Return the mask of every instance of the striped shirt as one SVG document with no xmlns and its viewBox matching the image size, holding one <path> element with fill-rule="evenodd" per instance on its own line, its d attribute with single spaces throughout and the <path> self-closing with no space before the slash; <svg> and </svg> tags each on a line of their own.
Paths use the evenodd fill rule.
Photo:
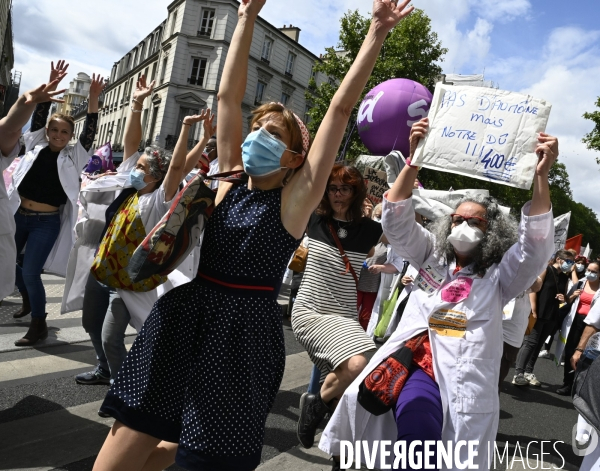
<svg viewBox="0 0 600 471">
<path fill-rule="evenodd" d="M 355 318 L 357 314 L 356 299 L 356 284 L 351 272 L 344 274 L 346 269 L 336 244 L 331 234 L 325 218 L 315 214 L 310 219 L 307 232 L 309 239 L 309 250 L 306 269 L 304 275 L 294 307 L 307 309 L 321 315 L 338 315 Z M 362 265 L 372 247 L 376 245 L 382 234 L 381 224 L 364 217 L 359 223 L 354 224 L 337 221 L 333 222 L 334 230 L 342 229 L 346 230 L 346 237 L 339 239 L 357 275 L 360 273 Z"/>
</svg>

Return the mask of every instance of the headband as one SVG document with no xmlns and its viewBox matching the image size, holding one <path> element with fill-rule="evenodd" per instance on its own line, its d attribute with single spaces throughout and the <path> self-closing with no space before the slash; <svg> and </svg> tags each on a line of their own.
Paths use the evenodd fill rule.
<svg viewBox="0 0 600 471">
<path fill-rule="evenodd" d="M 306 157 L 308 150 L 310 142 L 310 136 L 309 132 L 307 128 L 301 119 L 291 109 L 287 108 L 293 115 L 300 129 L 302 138 L 302 146 L 303 150 L 301 156 Z M 272 102 L 269 104 L 277 104 L 285 108 L 287 107 L 281 103 Z"/>
<path fill-rule="evenodd" d="M 161 160 L 160 156 L 160 152 L 157 150 L 153 150 L 151 153 L 153 157 L 155 157 L 157 160 L 157 164 L 159 168 L 159 169 L 162 173 L 166 173 L 163 168 L 163 163 Z"/>
</svg>

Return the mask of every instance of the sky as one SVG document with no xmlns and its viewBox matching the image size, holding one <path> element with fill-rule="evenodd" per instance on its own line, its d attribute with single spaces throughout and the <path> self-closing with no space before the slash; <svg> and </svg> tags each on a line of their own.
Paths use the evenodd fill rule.
<svg viewBox="0 0 600 471">
<path fill-rule="evenodd" d="M 444 72 L 465 74 L 482 73 L 502 89 L 525 93 L 548 101 L 553 105 L 547 131 L 559 138 L 560 160 L 566 165 L 570 178 L 574 199 L 590 207 L 600 216 L 600 199 L 597 192 L 600 167 L 595 160 L 600 154 L 587 150 L 580 139 L 593 128 L 593 123 L 582 118 L 583 112 L 595 110 L 594 105 L 600 91 L 600 0 L 580 0 L 573 2 L 548 0 L 413 0 L 413 5 L 424 10 L 432 19 L 432 28 L 449 51 L 441 64 Z M 75 9 L 73 0 L 14 0 L 15 69 L 22 72 L 21 92 L 47 81 L 50 60 L 67 59 L 70 64 L 66 85 L 79 72 L 108 74 L 114 62 L 118 60 L 166 18 L 168 0 L 105 0 L 101 1 L 79 0 Z M 369 13 L 372 3 L 368 0 L 304 0 L 300 2 L 288 0 L 268 0 L 260 15 L 279 28 L 290 23 L 301 28 L 300 43 L 317 55 L 327 47 L 337 45 L 339 20 L 347 10 L 357 9 L 365 15 Z"/>
</svg>

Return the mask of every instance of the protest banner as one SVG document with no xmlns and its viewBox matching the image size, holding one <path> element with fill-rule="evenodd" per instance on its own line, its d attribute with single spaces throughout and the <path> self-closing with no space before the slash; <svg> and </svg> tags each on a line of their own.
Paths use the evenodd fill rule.
<svg viewBox="0 0 600 471">
<path fill-rule="evenodd" d="M 558 250 L 563 248 L 566 242 L 569 225 L 570 222 L 571 212 L 569 212 L 554 218 L 554 252 L 557 252 Z"/>
<path fill-rule="evenodd" d="M 375 169 L 371 167 L 365 167 L 363 175 L 367 188 L 367 198 L 375 205 L 382 202 L 383 195 L 389 188 L 387 181 L 387 175 L 385 171 Z"/>
<path fill-rule="evenodd" d="M 455 86 L 437 83 L 429 115 L 430 128 L 426 138 L 421 141 L 412 160 L 413 165 L 467 176 L 528 190 L 532 183 L 538 158 L 535 153 L 538 133 L 545 131 L 551 108 L 550 104 L 543 100 L 512 92 L 482 87 Z"/>
</svg>

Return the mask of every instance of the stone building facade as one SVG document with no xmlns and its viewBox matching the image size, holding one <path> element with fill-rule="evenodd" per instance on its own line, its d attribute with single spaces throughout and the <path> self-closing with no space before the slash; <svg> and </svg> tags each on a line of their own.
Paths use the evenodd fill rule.
<svg viewBox="0 0 600 471">
<path fill-rule="evenodd" d="M 186 115 L 198 113 L 201 109 L 209 108 L 215 113 L 217 109 L 217 94 L 226 56 L 237 21 L 238 2 L 234 0 L 175 0 L 168 7 L 168 17 L 134 48 L 113 65 L 105 95 L 105 103 L 100 112 L 99 129 L 96 144 L 100 145 L 110 139 L 117 151 L 122 148 L 123 136 L 131 98 L 137 79 L 143 74 L 151 80 L 156 80 L 155 90 L 151 98 L 146 99 L 145 108 L 142 114 L 143 145 L 154 144 L 173 149 L 180 131 L 182 120 Z M 244 131 L 248 132 L 251 112 L 257 105 L 271 101 L 281 102 L 292 108 L 299 116 L 305 118 L 308 108 L 304 93 L 312 77 L 319 83 L 328 77 L 314 76 L 313 65 L 320 59 L 298 42 L 300 30 L 292 25 L 279 29 L 259 17 L 256 25 L 251 47 L 246 93 L 243 101 Z M 201 126 L 197 125 L 190 134 L 189 148 L 201 138 Z"/>
</svg>

